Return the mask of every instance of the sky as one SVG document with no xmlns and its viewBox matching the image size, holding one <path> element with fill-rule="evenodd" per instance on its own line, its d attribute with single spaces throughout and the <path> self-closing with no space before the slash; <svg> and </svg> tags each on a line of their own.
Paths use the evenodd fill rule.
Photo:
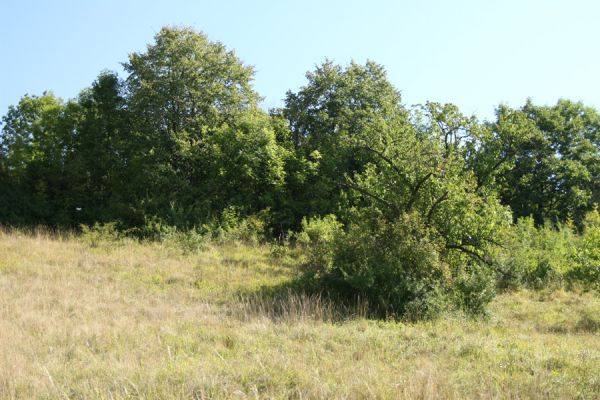
<svg viewBox="0 0 600 400">
<path fill-rule="evenodd" d="M 48 89 L 64 99 L 74 98 L 104 70 L 114 70 L 125 76 L 121 66 L 130 53 L 143 51 L 163 25 L 189 26 L 234 50 L 243 62 L 255 67 L 255 89 L 264 97 L 263 108 L 280 107 L 287 90 L 295 91 L 306 83 L 305 74 L 327 58 L 344 66 L 353 60 L 362 64 L 369 59 L 384 65 L 391 83 L 401 92 L 403 103 L 409 106 L 430 101 L 455 103 L 466 114 L 474 114 L 482 119 L 492 119 L 495 107 L 501 102 L 517 108 L 530 98 L 537 104 L 553 104 L 560 98 L 569 98 L 600 109 L 600 0 L 372 0 L 368 1 L 340 0 L 265 1 L 235 0 L 208 1 L 176 0 L 76 0 L 0 0 L 0 116 L 25 94 L 40 94 Z"/>
</svg>

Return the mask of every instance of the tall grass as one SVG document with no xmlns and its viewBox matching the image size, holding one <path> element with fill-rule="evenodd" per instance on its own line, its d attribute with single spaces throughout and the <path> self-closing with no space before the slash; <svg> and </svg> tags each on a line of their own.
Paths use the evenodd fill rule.
<svg viewBox="0 0 600 400">
<path fill-rule="evenodd" d="M 600 301 L 595 293 L 558 290 L 522 291 L 502 294 L 492 303 L 488 320 L 474 320 L 455 316 L 434 321 L 409 322 L 368 319 L 364 302 L 344 307 L 322 295 L 301 294 L 285 287 L 301 272 L 303 256 L 300 250 L 274 256 L 270 246 L 235 243 L 210 244 L 193 253 L 159 242 L 119 241 L 116 245 L 104 242 L 95 247 L 79 237 L 43 232 L 2 231 L 0 239 L 0 399 L 223 399 L 286 398 L 307 399 L 550 398 L 597 398 L 600 391 L 600 338 L 598 334 Z"/>
<path fill-rule="evenodd" d="M 268 295 L 262 294 L 240 295 L 238 302 L 239 306 L 235 315 L 243 321 L 247 321 L 257 318 L 267 318 L 275 322 L 320 322 L 331 323 L 368 318 L 370 314 L 368 302 L 360 299 L 350 304 L 344 303 L 322 293 L 310 294 L 287 289 L 287 291 Z"/>
</svg>

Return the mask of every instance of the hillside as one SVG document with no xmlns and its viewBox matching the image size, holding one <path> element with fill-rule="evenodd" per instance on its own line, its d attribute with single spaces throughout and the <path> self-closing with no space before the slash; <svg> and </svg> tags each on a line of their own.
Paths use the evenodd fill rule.
<svg viewBox="0 0 600 400">
<path fill-rule="evenodd" d="M 345 311 L 321 298 L 284 294 L 276 301 L 260 295 L 259 288 L 280 286 L 291 280 L 299 271 L 303 256 L 299 250 L 289 250 L 279 255 L 266 245 L 216 244 L 188 254 L 169 244 L 128 242 L 102 243 L 94 247 L 76 236 L 53 237 L 46 234 L 1 233 L 0 244 L 0 398 L 94 398 L 113 399 L 136 398 L 328 398 L 598 398 L 600 391 L 600 298 L 593 294 L 560 291 L 518 292 L 499 295 L 491 304 L 488 318 L 473 320 L 454 315 L 431 322 L 408 323 L 365 319 L 359 308 Z"/>
</svg>

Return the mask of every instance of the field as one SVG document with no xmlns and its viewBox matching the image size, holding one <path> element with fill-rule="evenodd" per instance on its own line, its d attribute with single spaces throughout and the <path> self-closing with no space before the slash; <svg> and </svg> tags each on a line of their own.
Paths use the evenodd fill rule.
<svg viewBox="0 0 600 400">
<path fill-rule="evenodd" d="M 488 319 L 473 320 L 454 315 L 434 322 L 410 323 L 364 319 L 360 308 L 343 310 L 319 297 L 285 296 L 276 301 L 260 296 L 259 288 L 284 284 L 292 279 L 301 267 L 302 253 L 293 251 L 275 255 L 269 246 L 233 244 L 211 245 L 200 251 L 186 254 L 175 245 L 126 241 L 93 245 L 72 236 L 54 237 L 43 234 L 12 233 L 0 233 L 0 398 L 44 399 L 205 398 L 223 399 L 266 398 L 326 399 L 397 398 L 418 399 L 441 398 L 600 398 L 600 296 L 596 293 L 558 291 L 503 293 L 492 303 Z"/>
</svg>

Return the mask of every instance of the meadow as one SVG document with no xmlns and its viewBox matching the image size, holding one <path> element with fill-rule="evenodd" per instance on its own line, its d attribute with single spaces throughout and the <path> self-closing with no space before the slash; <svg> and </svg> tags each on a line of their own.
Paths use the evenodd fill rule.
<svg viewBox="0 0 600 400">
<path fill-rule="evenodd" d="M 571 290 L 514 291 L 499 294 L 491 304 L 487 317 L 471 318 L 454 313 L 433 321 L 370 320 L 361 306 L 342 308 L 323 297 L 284 293 L 276 297 L 265 296 L 266 289 L 283 287 L 300 273 L 306 256 L 301 249 L 282 250 L 268 245 L 251 245 L 234 242 L 206 245 L 196 251 L 184 251 L 178 245 L 127 240 L 91 243 L 76 236 L 12 231 L 0 233 L 0 399 L 111 399 L 148 398 L 244 399 L 248 398 L 343 399 L 523 398 L 542 399 L 600 398 L 600 298 L 597 293 Z"/>
</svg>

